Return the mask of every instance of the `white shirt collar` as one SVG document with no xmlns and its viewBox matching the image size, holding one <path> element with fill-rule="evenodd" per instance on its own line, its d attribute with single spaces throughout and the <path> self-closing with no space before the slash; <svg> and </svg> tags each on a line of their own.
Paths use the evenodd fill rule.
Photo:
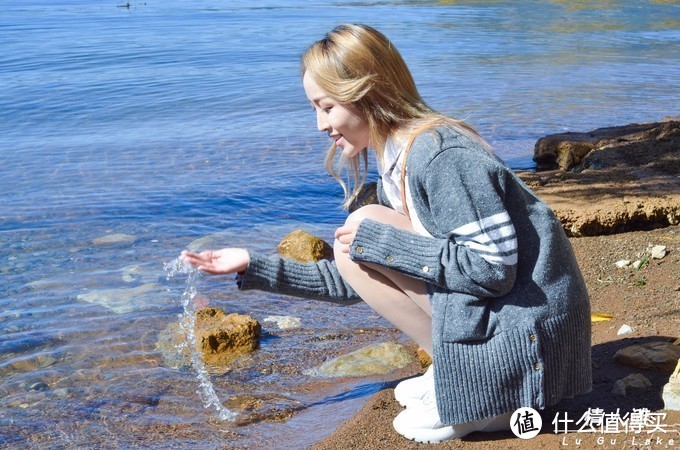
<svg viewBox="0 0 680 450">
<path fill-rule="evenodd" d="M 386 140 L 383 157 L 383 167 L 381 175 L 385 175 L 392 171 L 395 167 L 406 145 L 406 143 L 399 139 L 391 136 Z"/>
</svg>

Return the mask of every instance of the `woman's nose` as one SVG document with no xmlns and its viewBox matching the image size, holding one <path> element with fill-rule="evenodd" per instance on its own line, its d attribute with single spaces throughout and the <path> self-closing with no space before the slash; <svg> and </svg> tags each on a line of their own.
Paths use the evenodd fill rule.
<svg viewBox="0 0 680 450">
<path fill-rule="evenodd" d="M 329 128 L 328 123 L 326 119 L 325 114 L 322 113 L 324 112 L 317 112 L 317 127 L 319 131 L 323 132 L 328 130 Z"/>
</svg>

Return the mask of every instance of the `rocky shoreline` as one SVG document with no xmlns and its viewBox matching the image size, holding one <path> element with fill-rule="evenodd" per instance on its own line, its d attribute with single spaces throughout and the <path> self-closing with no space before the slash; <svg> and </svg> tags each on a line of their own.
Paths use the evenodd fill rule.
<svg viewBox="0 0 680 450">
<path fill-rule="evenodd" d="M 680 331 L 680 153 L 680 120 L 668 117 L 661 122 L 595 130 L 589 133 L 571 133 L 549 136 L 537 142 L 535 156 L 540 171 L 518 173 L 538 196 L 552 207 L 569 236 L 591 295 L 592 312 L 602 314 L 592 326 L 594 392 L 561 403 L 542 412 L 543 431 L 531 440 L 517 439 L 511 432 L 475 433 L 463 439 L 439 444 L 436 448 L 491 449 L 527 449 L 566 447 L 595 448 L 628 448 L 649 447 L 672 448 L 680 443 L 680 411 L 664 410 L 663 390 L 671 375 L 667 369 L 676 365 Z M 393 397 L 394 381 L 389 387 L 374 395 L 355 416 L 345 422 L 329 437 L 309 448 L 313 450 L 387 448 L 414 449 L 429 446 L 405 440 L 392 429 L 391 420 L 402 410 Z M 653 433 L 620 432 L 616 433 L 555 433 L 552 422 L 559 415 L 579 419 L 589 408 L 601 408 L 606 413 L 625 415 L 643 407 L 660 419 L 661 429 Z M 621 354 L 627 352 L 634 360 L 643 349 L 652 352 L 652 360 L 662 358 L 654 351 L 663 347 L 671 351 L 663 369 L 648 362 L 632 367 Z M 651 248 L 665 246 L 662 258 L 651 258 Z M 414 363 L 411 370 L 414 375 L 422 369 Z M 620 261 L 637 261 L 625 265 Z"/>
</svg>

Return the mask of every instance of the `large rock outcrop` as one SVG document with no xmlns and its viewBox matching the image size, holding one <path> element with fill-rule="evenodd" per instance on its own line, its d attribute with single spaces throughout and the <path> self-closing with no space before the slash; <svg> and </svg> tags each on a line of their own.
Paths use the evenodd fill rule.
<svg viewBox="0 0 680 450">
<path fill-rule="evenodd" d="M 669 117 L 659 122 L 654 122 L 602 128 L 585 133 L 571 132 L 549 135 L 539 139 L 535 145 L 533 160 L 538 164 L 538 170 L 560 169 L 564 171 L 572 170 L 583 163 L 586 158 L 593 150 L 620 149 L 630 145 L 643 144 L 646 151 L 665 155 L 671 149 L 677 151 L 680 146 L 680 117 Z M 648 155 L 632 151 L 625 151 L 623 155 L 627 164 L 641 156 L 642 161 L 647 161 Z M 592 160 L 583 164 L 583 168 L 598 164 Z"/>
<path fill-rule="evenodd" d="M 560 168 L 547 171 L 522 172 L 518 174 L 533 191 L 555 211 L 568 236 L 588 236 L 657 228 L 680 223 L 680 121 L 669 120 L 665 122 L 599 129 L 588 133 L 566 133 L 549 136 L 538 141 L 534 159 L 540 163 L 539 167 L 551 166 Z"/>
</svg>

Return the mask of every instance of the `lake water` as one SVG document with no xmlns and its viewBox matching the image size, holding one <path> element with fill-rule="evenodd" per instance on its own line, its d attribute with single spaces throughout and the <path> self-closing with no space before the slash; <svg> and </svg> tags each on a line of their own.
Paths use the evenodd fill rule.
<svg viewBox="0 0 680 450">
<path fill-rule="evenodd" d="M 237 425 L 219 421 L 200 401 L 197 376 L 190 369 L 173 367 L 159 347 L 159 335 L 182 314 L 182 282 L 167 280 L 162 267 L 198 238 L 205 245 L 245 245 L 270 253 L 283 236 L 299 226 L 330 241 L 335 226 L 342 224 L 341 190 L 322 168 L 327 139 L 315 130 L 315 119 L 301 88 L 298 58 L 304 48 L 340 22 L 363 22 L 377 27 L 393 40 L 411 68 L 423 96 L 434 108 L 471 122 L 513 168 L 530 168 L 533 143 L 544 134 L 655 120 L 680 113 L 680 1 L 374 1 L 131 1 L 128 8 L 123 0 L 24 0 L 2 3 L 0 21 L 0 447 L 302 448 L 324 437 L 359 407 L 363 398 L 399 376 L 314 381 L 302 372 L 329 358 L 375 342 L 402 340 L 389 326 L 363 305 L 344 308 L 257 292 L 237 292 L 232 279 L 203 279 L 198 290 L 215 306 L 259 319 L 276 314 L 300 318 L 301 328 L 283 332 L 267 322 L 261 350 L 236 364 L 229 373 L 211 377 L 217 394 L 228 407 L 232 398 L 250 405 Z M 129 236 L 120 242 L 95 245 L 97 238 L 118 234 Z"/>
</svg>

